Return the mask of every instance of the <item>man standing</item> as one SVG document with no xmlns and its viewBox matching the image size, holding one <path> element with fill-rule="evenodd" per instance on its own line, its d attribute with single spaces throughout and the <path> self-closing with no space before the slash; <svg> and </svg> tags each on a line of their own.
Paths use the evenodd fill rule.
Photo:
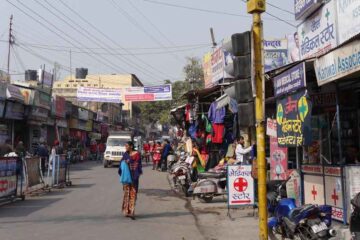
<svg viewBox="0 0 360 240">
<path fill-rule="evenodd" d="M 163 145 L 163 149 L 161 161 L 161 169 L 162 171 L 166 171 L 167 169 L 167 158 L 171 151 L 172 150 L 171 147 L 170 143 L 168 139 L 165 139 Z"/>
<path fill-rule="evenodd" d="M 237 140 L 237 144 L 235 152 L 236 156 L 236 163 L 244 164 L 248 164 L 248 159 L 246 159 L 247 154 L 251 152 L 253 148 L 251 146 L 247 148 L 245 148 L 245 141 L 243 136 L 240 136 Z"/>
</svg>

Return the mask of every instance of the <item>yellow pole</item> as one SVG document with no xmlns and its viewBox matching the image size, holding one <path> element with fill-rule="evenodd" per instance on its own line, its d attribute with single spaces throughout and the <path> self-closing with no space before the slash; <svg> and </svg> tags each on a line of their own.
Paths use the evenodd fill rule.
<svg viewBox="0 0 360 240">
<path fill-rule="evenodd" d="M 258 193 L 259 215 L 259 240 L 268 240 L 267 213 L 266 184 L 266 169 L 265 148 L 264 105 L 264 81 L 263 60 L 262 35 L 263 27 L 261 17 L 261 13 L 265 11 L 265 0 L 249 0 L 247 3 L 248 12 L 253 14 L 253 40 L 255 63 L 255 71 L 256 93 L 255 104 L 256 128 L 257 150 L 258 178 Z"/>
</svg>

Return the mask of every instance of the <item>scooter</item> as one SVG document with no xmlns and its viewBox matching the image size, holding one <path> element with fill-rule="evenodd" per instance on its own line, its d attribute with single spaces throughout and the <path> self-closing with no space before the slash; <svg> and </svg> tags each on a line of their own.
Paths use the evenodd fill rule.
<svg viewBox="0 0 360 240">
<path fill-rule="evenodd" d="M 353 199 L 351 201 L 351 205 L 353 206 L 353 210 L 351 214 L 350 223 L 350 231 L 354 240 L 360 240 L 360 193 L 357 193 Z"/>
<path fill-rule="evenodd" d="M 269 214 L 273 216 L 268 219 L 269 237 L 271 239 L 277 239 L 275 235 L 279 234 L 284 238 L 307 240 L 314 240 L 318 239 L 323 240 L 336 236 L 336 232 L 334 229 L 330 228 L 331 224 L 332 207 L 327 205 L 316 205 L 310 204 L 300 207 L 296 207 L 295 199 L 289 198 L 282 198 L 282 189 L 290 179 L 289 177 L 288 179 L 279 184 L 277 190 L 267 193 L 268 207 Z"/>
<path fill-rule="evenodd" d="M 213 169 L 211 169 L 207 172 L 202 173 L 198 173 L 198 181 L 192 186 L 193 190 L 193 193 L 194 199 L 196 195 L 197 196 L 201 202 L 208 203 L 212 201 L 214 196 L 218 196 L 227 194 L 226 185 L 227 185 L 226 168 L 222 168 L 221 170 L 217 171 Z"/>
</svg>

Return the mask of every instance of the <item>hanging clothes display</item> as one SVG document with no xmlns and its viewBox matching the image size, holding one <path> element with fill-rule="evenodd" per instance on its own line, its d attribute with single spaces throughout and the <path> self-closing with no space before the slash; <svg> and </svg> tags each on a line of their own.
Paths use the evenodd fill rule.
<svg viewBox="0 0 360 240">
<path fill-rule="evenodd" d="M 224 122 L 225 112 L 226 114 L 225 107 L 221 107 L 220 109 L 217 109 L 217 102 L 213 102 L 210 107 L 208 113 L 208 118 L 211 123 L 216 124 L 220 124 Z"/>
<path fill-rule="evenodd" d="M 224 124 L 213 124 L 213 133 L 212 142 L 215 143 L 221 144 L 223 142 L 224 130 Z"/>
</svg>

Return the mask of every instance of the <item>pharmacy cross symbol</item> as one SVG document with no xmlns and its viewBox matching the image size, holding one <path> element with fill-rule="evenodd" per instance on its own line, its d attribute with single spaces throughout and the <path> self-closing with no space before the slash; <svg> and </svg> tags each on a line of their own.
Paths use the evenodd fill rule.
<svg viewBox="0 0 360 240">
<path fill-rule="evenodd" d="M 334 191 L 332 195 L 331 196 L 331 197 L 334 201 L 334 205 L 337 206 L 337 202 L 339 199 L 339 197 L 336 192 L 336 190 L 334 187 Z"/>
<path fill-rule="evenodd" d="M 313 185 L 313 190 L 312 188 L 311 194 L 313 195 L 313 199 L 315 202 L 316 196 L 318 193 L 315 188 L 315 185 Z"/>
<path fill-rule="evenodd" d="M 234 182 L 233 187 L 234 185 L 235 190 L 239 192 L 243 192 L 247 189 L 248 185 L 248 183 L 246 179 L 244 178 L 237 178 Z"/>
</svg>

